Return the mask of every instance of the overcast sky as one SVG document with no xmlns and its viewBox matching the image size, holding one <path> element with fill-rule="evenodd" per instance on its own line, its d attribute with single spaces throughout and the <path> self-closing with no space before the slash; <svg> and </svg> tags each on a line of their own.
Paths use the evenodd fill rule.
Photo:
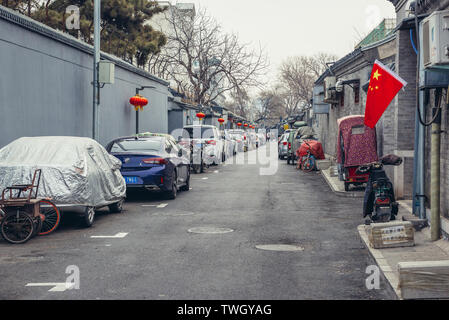
<svg viewBox="0 0 449 320">
<path fill-rule="evenodd" d="M 196 7 L 207 8 L 208 12 L 222 24 L 226 31 L 237 33 L 242 42 L 251 42 L 256 45 L 260 42 L 268 54 L 271 64 L 270 74 L 273 76 L 277 67 L 286 57 L 298 55 L 312 55 L 319 52 L 327 52 L 334 53 L 341 57 L 352 51 L 355 44 L 384 18 L 395 18 L 394 6 L 386 0 L 249 0 L 172 0 L 171 3 L 182 2 L 194 2 Z"/>
</svg>

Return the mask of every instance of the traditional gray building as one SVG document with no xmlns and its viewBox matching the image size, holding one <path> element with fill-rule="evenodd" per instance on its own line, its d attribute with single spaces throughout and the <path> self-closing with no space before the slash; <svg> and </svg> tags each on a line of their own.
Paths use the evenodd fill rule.
<svg viewBox="0 0 449 320">
<path fill-rule="evenodd" d="M 378 60 L 395 71 L 395 59 L 397 47 L 397 42 L 395 33 L 389 33 L 382 39 L 373 43 L 369 43 L 357 48 L 346 56 L 332 64 L 329 69 L 325 71 L 315 83 L 313 101 L 313 126 L 321 142 L 326 153 L 332 156 L 336 156 L 337 130 L 337 120 L 348 115 L 364 114 L 366 103 L 366 89 L 368 85 L 374 61 Z M 391 153 L 397 153 L 397 146 L 395 138 L 394 124 L 397 120 L 393 101 L 376 126 L 377 134 L 378 152 L 380 156 Z M 332 88 L 335 92 L 334 102 L 328 103 L 324 102 L 325 91 L 331 88 L 325 88 L 325 78 L 335 77 L 342 91 L 337 93 L 336 88 Z M 395 186 L 398 197 L 409 197 L 412 192 L 407 179 L 397 179 Z M 406 166 L 412 176 L 413 164 Z M 393 171 L 388 173 L 393 177 Z"/>
</svg>

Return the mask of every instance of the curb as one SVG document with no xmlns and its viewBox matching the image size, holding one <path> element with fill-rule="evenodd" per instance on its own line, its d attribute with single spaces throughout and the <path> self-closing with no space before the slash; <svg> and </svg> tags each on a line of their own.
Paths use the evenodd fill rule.
<svg viewBox="0 0 449 320">
<path fill-rule="evenodd" d="M 403 300 L 401 297 L 401 292 L 398 286 L 399 284 L 399 279 L 393 271 L 392 267 L 390 266 L 380 250 L 372 248 L 369 244 L 368 236 L 365 229 L 366 225 L 359 225 L 357 228 L 358 232 L 363 243 L 368 250 L 371 256 L 375 261 L 381 270 L 387 282 L 396 295 L 399 300 Z"/>
<path fill-rule="evenodd" d="M 327 171 L 325 170 L 321 170 L 322 175 L 324 178 L 326 182 L 335 194 L 341 197 L 356 198 L 362 198 L 364 197 L 364 193 L 362 192 L 353 192 L 341 191 L 337 189 L 337 188 L 328 176 Z"/>
</svg>

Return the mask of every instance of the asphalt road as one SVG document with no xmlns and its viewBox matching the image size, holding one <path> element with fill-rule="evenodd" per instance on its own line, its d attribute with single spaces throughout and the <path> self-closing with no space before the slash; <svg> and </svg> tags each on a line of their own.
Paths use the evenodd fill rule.
<svg viewBox="0 0 449 320">
<path fill-rule="evenodd" d="M 179 192 L 176 200 L 166 200 L 158 194 L 132 193 L 128 197 L 122 214 L 109 214 L 107 208 L 98 212 L 94 225 L 87 229 L 79 227 L 77 218 L 65 213 L 61 227 L 51 235 L 34 238 L 22 245 L 11 245 L 0 239 L 0 272 L 1 276 L 0 299 L 193 299 L 247 299 L 251 300 L 304 299 L 392 299 L 395 295 L 382 278 L 379 290 L 367 290 L 365 286 L 366 268 L 374 263 L 359 239 L 356 228 L 361 221 L 361 199 L 341 198 L 333 194 L 319 173 L 304 173 L 280 160 L 276 175 L 260 175 L 260 164 L 228 164 L 212 167 L 204 174 L 192 175 L 191 191 Z M 66 272 L 67 266 L 75 266 L 79 269 L 80 289 L 65 290 Z M 267 251 L 256 248 L 256 245 L 283 244 L 298 246 L 298 251 Z M 233 232 L 208 234 L 192 233 L 187 230 L 200 227 L 233 229 Z M 118 238 L 92 238 L 92 236 L 113 236 L 118 234 Z M 254 156 L 257 151 L 250 151 L 249 155 Z"/>
</svg>

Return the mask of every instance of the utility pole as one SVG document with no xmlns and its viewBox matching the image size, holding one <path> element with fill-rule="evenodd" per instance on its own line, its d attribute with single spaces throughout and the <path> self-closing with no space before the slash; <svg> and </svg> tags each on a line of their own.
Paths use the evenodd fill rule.
<svg viewBox="0 0 449 320">
<path fill-rule="evenodd" d="M 98 141 L 99 135 L 99 119 L 98 119 L 100 103 L 99 69 L 100 53 L 100 30 L 101 8 L 101 0 L 94 0 L 94 43 L 93 66 L 93 113 L 92 134 L 92 138 Z"/>
</svg>

